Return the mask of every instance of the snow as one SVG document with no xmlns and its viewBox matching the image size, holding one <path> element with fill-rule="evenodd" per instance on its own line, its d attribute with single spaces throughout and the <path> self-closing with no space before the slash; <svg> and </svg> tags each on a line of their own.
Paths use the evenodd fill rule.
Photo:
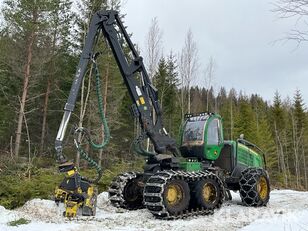
<svg viewBox="0 0 308 231">
<path fill-rule="evenodd" d="M 261 219 L 256 221 L 241 229 L 240 231 L 245 231 L 264 230 L 279 231 L 284 230 L 301 231 L 308 230 L 308 210 L 302 210 L 304 211 L 288 214 L 284 214 L 280 216 L 275 217 L 266 219 Z"/>
<path fill-rule="evenodd" d="M 300 192 L 289 190 L 275 190 L 271 192 L 271 198 L 267 207 L 256 208 L 246 207 L 242 206 L 240 198 L 237 193 L 232 193 L 233 200 L 223 204 L 222 208 L 216 210 L 214 215 L 193 217 L 185 219 L 167 221 L 155 219 L 146 209 L 135 211 L 128 211 L 111 206 L 108 200 L 108 194 L 104 192 L 98 195 L 97 213 L 95 217 L 84 217 L 80 215 L 73 219 L 63 217 L 63 213 L 64 209 L 63 205 L 57 206 L 53 201 L 49 200 L 34 199 L 28 202 L 22 207 L 15 210 L 7 210 L 0 205 L 0 231 L 71 231 L 99 231 L 97 230 L 138 231 L 171 230 L 182 231 L 227 230 L 225 231 L 234 230 L 248 231 L 257 230 L 271 231 L 282 230 L 303 231 L 308 230 L 308 192 Z M 7 223 L 21 218 L 24 218 L 32 221 L 28 224 L 12 227 Z"/>
</svg>

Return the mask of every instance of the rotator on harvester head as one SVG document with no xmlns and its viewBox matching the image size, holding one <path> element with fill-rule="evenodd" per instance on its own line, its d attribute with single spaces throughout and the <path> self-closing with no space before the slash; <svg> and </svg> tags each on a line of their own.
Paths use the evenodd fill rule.
<svg viewBox="0 0 308 231">
<path fill-rule="evenodd" d="M 109 188 L 109 199 L 113 206 L 129 209 L 147 208 L 156 218 L 166 219 L 181 218 L 193 215 L 213 214 L 214 209 L 219 208 L 225 199 L 232 199 L 229 190 L 239 191 L 244 205 L 249 206 L 264 206 L 268 203 L 270 191 L 269 179 L 266 169 L 265 155 L 257 146 L 243 139 L 224 141 L 222 119 L 218 114 L 210 113 L 187 114 L 181 128 L 180 140 L 179 145 L 169 135 L 163 125 L 162 113 L 158 99 L 158 92 L 151 82 L 144 66 L 142 58 L 137 52 L 116 11 L 109 10 L 96 12 L 92 19 L 68 100 L 65 106 L 63 118 L 59 129 L 55 144 L 58 160 L 62 163 L 59 168 L 61 172 L 66 172 L 66 177 L 56 191 L 56 201 L 64 201 L 66 208 L 65 216 L 75 216 L 80 206 L 84 215 L 95 215 L 96 192 L 94 185 L 101 176 L 102 170 L 95 161 L 90 158 L 75 138 L 75 145 L 81 156 L 97 169 L 99 177 L 95 180 L 84 179 L 78 172 L 72 163 L 67 163 L 62 151 L 62 143 L 69 120 L 74 108 L 81 83 L 84 77 L 89 61 L 93 60 L 96 71 L 96 88 L 99 104 L 99 112 L 104 126 L 105 136 L 109 137 L 109 130 L 102 110 L 99 75 L 95 60 L 94 45 L 100 33 L 107 39 L 133 103 L 131 109 L 132 114 L 139 122 L 142 132 L 133 142 L 134 151 L 146 159 L 143 173 L 135 172 L 127 172 L 119 175 L 112 182 Z M 109 140 L 107 138 L 101 146 L 93 143 L 87 130 L 83 128 L 79 128 L 75 131 L 83 133 L 93 148 L 103 148 Z M 146 151 L 142 145 L 143 141 L 149 138 L 154 148 L 154 152 Z M 129 49 L 129 56 L 124 50 Z"/>
</svg>

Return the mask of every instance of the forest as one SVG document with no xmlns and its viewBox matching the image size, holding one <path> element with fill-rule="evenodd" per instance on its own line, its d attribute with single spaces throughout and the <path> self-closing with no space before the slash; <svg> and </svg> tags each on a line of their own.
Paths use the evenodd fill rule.
<svg viewBox="0 0 308 231">
<path fill-rule="evenodd" d="M 10 208 L 19 206 L 30 198 L 37 196 L 48 198 L 61 178 L 56 167 L 54 143 L 63 113 L 63 109 L 69 93 L 91 18 L 94 12 L 103 9 L 113 9 L 121 11 L 121 2 L 117 0 L 106 1 L 102 0 L 83 0 L 78 3 L 68 0 L 4 0 L 1 6 L 0 30 L 0 204 Z M 142 54 L 150 77 L 159 92 L 159 100 L 163 113 L 164 125 L 172 137 L 178 137 L 181 124 L 186 113 L 212 112 L 220 114 L 223 118 L 224 136 L 226 140 L 236 140 L 241 135 L 261 148 L 266 154 L 266 159 L 272 187 L 277 188 L 290 188 L 300 190 L 308 190 L 308 116 L 307 109 L 300 90 L 294 90 L 294 94 L 286 98 L 282 97 L 277 89 L 273 89 L 272 101 L 265 100 L 257 92 L 249 96 L 239 89 L 214 88 L 213 83 L 215 76 L 215 57 L 211 58 L 204 67 L 198 61 L 198 49 L 191 30 L 182 36 L 184 41 L 182 50 L 169 52 L 162 54 L 162 36 L 157 20 L 154 18 L 146 36 L 147 49 Z M 140 131 L 139 123 L 132 117 L 130 111 L 131 101 L 116 63 L 107 42 L 102 38 L 95 48 L 103 54 L 96 60 L 101 76 L 104 111 L 110 129 L 111 137 L 109 146 L 99 151 L 92 151 L 83 136 L 76 137 L 100 164 L 104 170 L 104 176 L 100 184 L 100 189 L 105 190 L 112 177 L 122 171 L 129 169 L 142 169 L 143 159 L 132 151 L 132 142 Z M 98 103 L 95 92 L 93 69 L 90 65 L 83 83 L 76 107 L 65 138 L 65 153 L 87 174 L 94 174 L 85 161 L 81 160 L 73 142 L 73 127 L 86 127 L 98 143 L 104 138 L 104 132 L 99 117 Z M 196 84 L 196 78 L 202 79 L 202 84 Z M 125 14 L 121 18 L 125 25 Z"/>
</svg>

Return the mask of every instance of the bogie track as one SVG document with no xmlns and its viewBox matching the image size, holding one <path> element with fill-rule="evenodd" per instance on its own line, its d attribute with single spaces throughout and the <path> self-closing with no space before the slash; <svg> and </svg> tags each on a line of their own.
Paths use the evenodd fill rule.
<svg viewBox="0 0 308 231">
<path fill-rule="evenodd" d="M 108 190 L 109 195 L 109 199 L 112 205 L 116 207 L 119 207 L 131 210 L 139 209 L 144 207 L 142 194 L 143 188 L 142 174 L 137 172 L 127 172 L 117 176 L 112 182 Z"/>
<path fill-rule="evenodd" d="M 143 195 L 145 207 L 156 217 L 163 219 L 173 219 L 184 218 L 189 216 L 213 214 L 215 208 L 219 208 L 223 202 L 224 196 L 224 189 L 222 181 L 214 174 L 208 171 L 194 172 L 189 172 L 168 170 L 166 171 L 159 172 L 150 177 L 145 186 Z M 212 206 L 207 206 L 203 203 L 198 203 L 201 201 L 196 199 L 197 194 L 196 191 L 196 187 L 200 182 L 209 180 L 214 182 L 217 187 L 215 193 L 215 204 Z M 189 184 L 189 188 L 185 187 Z M 177 205 L 174 201 L 178 201 Z"/>
</svg>

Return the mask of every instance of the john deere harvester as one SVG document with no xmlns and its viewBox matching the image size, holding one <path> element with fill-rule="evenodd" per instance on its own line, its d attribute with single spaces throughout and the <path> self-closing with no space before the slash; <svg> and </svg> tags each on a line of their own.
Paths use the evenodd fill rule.
<svg viewBox="0 0 308 231">
<path fill-rule="evenodd" d="M 93 15 L 70 94 L 64 109 L 65 110 L 55 143 L 58 159 L 62 164 L 62 170 L 73 173 L 60 185 L 58 193 L 65 196 L 65 200 L 58 197 L 68 205 L 75 205 L 74 214 L 80 206 L 94 214 L 93 208 L 94 204 L 89 202 L 96 197 L 93 188 L 92 181 L 88 181 L 80 176 L 74 169 L 73 164 L 66 164 L 66 159 L 62 151 L 62 143 L 67 126 L 75 105 L 79 90 L 90 60 L 95 68 L 99 109 L 105 131 L 109 131 L 102 111 L 99 76 L 96 64 L 97 53 L 93 47 L 101 33 L 109 45 L 116 61 L 132 101 L 131 111 L 133 116 L 138 120 L 141 128 L 141 133 L 133 142 L 134 152 L 145 157 L 144 172 L 126 172 L 116 177 L 111 184 L 109 190 L 109 196 L 111 203 L 115 206 L 130 209 L 137 209 L 145 207 L 156 217 L 165 219 L 186 217 L 191 215 L 210 214 L 216 209 L 220 207 L 225 199 L 231 199 L 229 190 L 239 191 L 244 205 L 249 206 L 263 206 L 268 203 L 270 190 L 269 179 L 266 169 L 265 157 L 261 150 L 249 142 L 242 139 L 231 141 L 224 141 L 222 120 L 219 115 L 212 113 L 187 114 L 181 130 L 180 144 L 170 137 L 163 125 L 162 113 L 158 99 L 158 91 L 152 84 L 144 66 L 142 57 L 137 52 L 116 11 L 99 11 Z M 84 158 L 97 168 L 101 177 L 101 170 L 84 151 L 75 139 L 75 145 Z M 94 148 L 101 148 L 106 144 L 96 145 L 91 141 L 89 133 L 83 128 L 77 128 L 76 132 L 82 132 Z M 149 138 L 155 150 L 149 153 L 143 146 L 143 141 Z M 68 179 L 76 179 L 75 184 L 69 189 Z M 67 212 L 70 213 L 71 209 L 67 206 Z"/>
</svg>

